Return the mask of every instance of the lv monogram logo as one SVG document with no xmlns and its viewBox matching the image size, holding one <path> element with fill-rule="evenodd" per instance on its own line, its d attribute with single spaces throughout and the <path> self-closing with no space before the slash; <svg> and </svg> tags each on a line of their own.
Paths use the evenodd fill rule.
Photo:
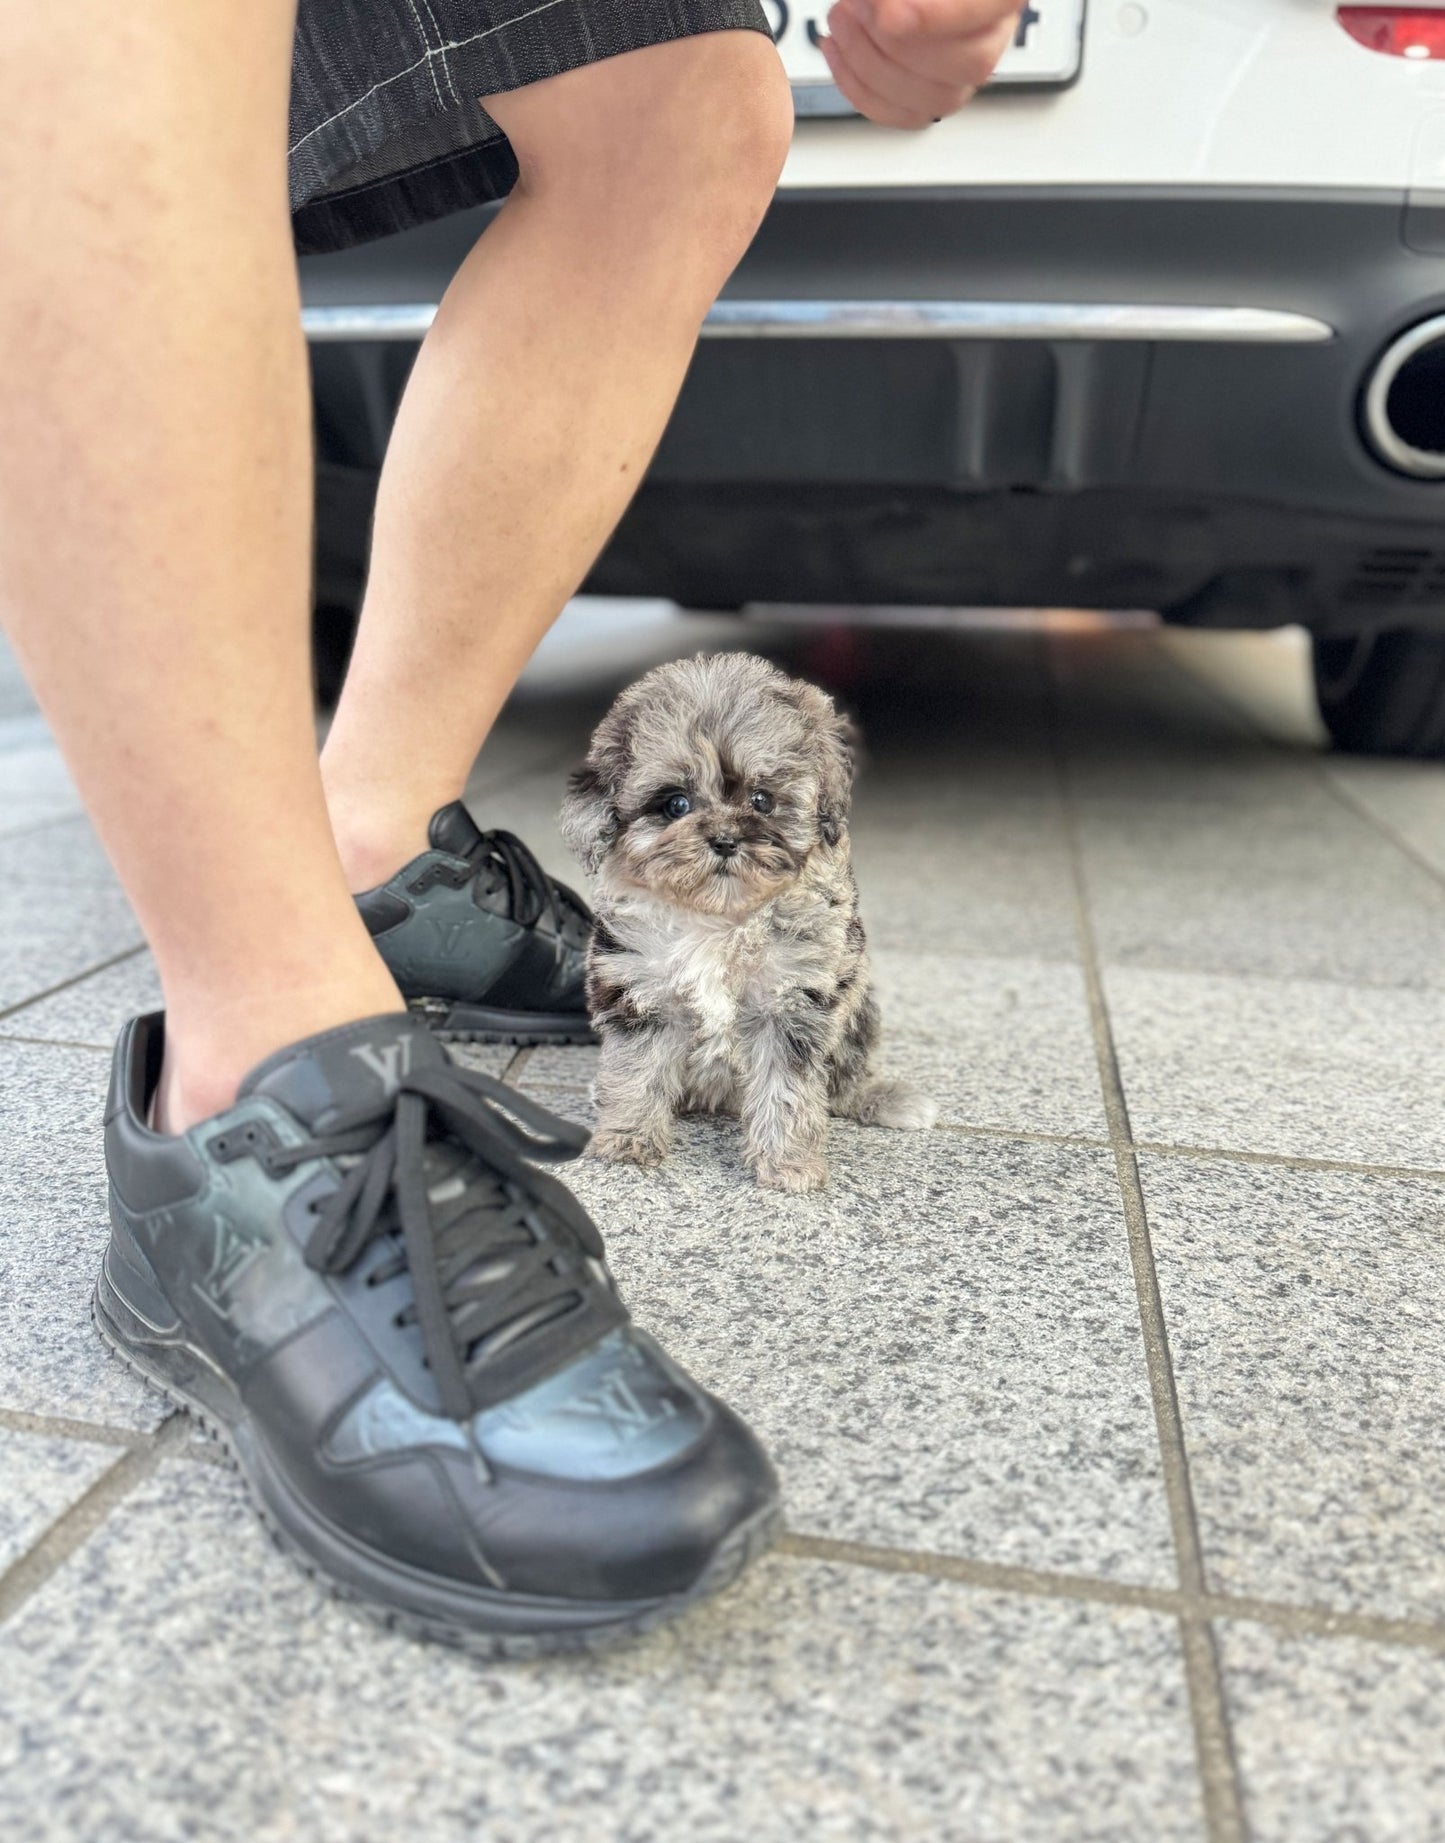
<svg viewBox="0 0 1445 1843">
<path fill-rule="evenodd" d="M 388 1096 L 396 1093 L 403 1077 L 410 1072 L 413 1042 L 409 1034 L 387 1044 L 369 1044 L 353 1047 L 349 1052 L 359 1060 L 382 1082 L 384 1091 Z"/>
<path fill-rule="evenodd" d="M 570 1406 L 573 1413 L 606 1421 L 620 1442 L 624 1442 L 673 1417 L 676 1411 L 671 1401 L 661 1400 L 653 1410 L 640 1401 L 627 1379 L 620 1371 L 614 1371 L 593 1391 L 576 1399 Z"/>
<path fill-rule="evenodd" d="M 439 954 L 443 958 L 449 959 L 455 956 L 466 933 L 468 925 L 466 919 L 450 920 L 430 919 L 430 924 L 436 936 Z"/>
<path fill-rule="evenodd" d="M 212 1243 L 208 1268 L 193 1282 L 196 1295 L 225 1322 L 230 1321 L 234 1287 L 241 1276 L 266 1250 L 265 1239 L 248 1234 L 219 1213 L 212 1213 Z"/>
</svg>

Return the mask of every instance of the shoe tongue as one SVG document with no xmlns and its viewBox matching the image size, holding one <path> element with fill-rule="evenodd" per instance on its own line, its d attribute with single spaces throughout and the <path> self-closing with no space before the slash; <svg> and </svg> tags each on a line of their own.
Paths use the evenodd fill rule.
<svg viewBox="0 0 1445 1843">
<path fill-rule="evenodd" d="M 426 1025 L 403 1012 L 368 1018 L 297 1042 L 262 1062 L 241 1084 L 239 1096 L 264 1095 L 275 1099 L 312 1131 L 324 1130 L 338 1114 L 378 1105 L 395 1095 L 401 1077 L 420 1068 L 446 1064 L 446 1053 Z"/>
<path fill-rule="evenodd" d="M 435 849 L 463 857 L 476 847 L 483 835 L 463 804 L 458 800 L 440 808 L 431 819 L 428 831 L 429 844 Z"/>
</svg>

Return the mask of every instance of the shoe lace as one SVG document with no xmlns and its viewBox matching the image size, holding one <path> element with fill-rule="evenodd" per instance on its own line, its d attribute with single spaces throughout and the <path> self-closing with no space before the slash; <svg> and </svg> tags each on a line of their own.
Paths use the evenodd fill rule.
<svg viewBox="0 0 1445 1843">
<path fill-rule="evenodd" d="M 401 1232 L 401 1246 L 370 1277 L 374 1284 L 409 1270 L 414 1302 L 398 1314 L 398 1323 L 417 1323 L 444 1412 L 457 1421 L 469 1418 L 500 1358 L 527 1337 L 588 1305 L 605 1275 L 603 1240 L 568 1188 L 535 1166 L 575 1159 L 588 1142 L 588 1132 L 484 1074 L 450 1065 L 407 1072 L 389 1098 L 338 1117 L 326 1131 L 269 1152 L 270 1167 L 282 1171 L 315 1158 L 336 1158 L 346 1165 L 341 1184 L 312 1206 L 317 1222 L 304 1248 L 305 1260 L 316 1271 L 337 1275 L 351 1268 L 373 1241 Z"/>
<path fill-rule="evenodd" d="M 582 898 L 569 888 L 550 877 L 525 842 L 507 830 L 483 832 L 465 853 L 467 862 L 490 868 L 507 887 L 511 918 L 526 927 L 535 924 L 544 914 L 549 917 L 554 940 L 560 952 L 565 922 L 569 908 L 583 927 L 590 924 L 591 914 Z"/>
</svg>

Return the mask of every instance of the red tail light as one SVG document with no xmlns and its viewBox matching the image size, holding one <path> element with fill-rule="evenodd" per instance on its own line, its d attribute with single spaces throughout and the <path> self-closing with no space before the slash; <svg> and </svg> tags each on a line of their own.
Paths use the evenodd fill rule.
<svg viewBox="0 0 1445 1843">
<path fill-rule="evenodd" d="M 1445 12 L 1417 7 L 1345 5 L 1336 9 L 1339 22 L 1354 40 L 1369 49 L 1388 55 L 1416 60 L 1445 59 Z"/>
</svg>

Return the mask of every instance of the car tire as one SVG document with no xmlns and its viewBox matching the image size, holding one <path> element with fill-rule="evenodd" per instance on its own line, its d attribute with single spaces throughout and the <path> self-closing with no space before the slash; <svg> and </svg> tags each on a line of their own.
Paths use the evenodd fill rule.
<svg viewBox="0 0 1445 1843">
<path fill-rule="evenodd" d="M 1347 636 L 1315 636 L 1313 643 L 1314 678 L 1321 715 L 1337 747 L 1349 752 L 1421 759 L 1445 758 L 1445 632 L 1390 631 Z"/>
</svg>

